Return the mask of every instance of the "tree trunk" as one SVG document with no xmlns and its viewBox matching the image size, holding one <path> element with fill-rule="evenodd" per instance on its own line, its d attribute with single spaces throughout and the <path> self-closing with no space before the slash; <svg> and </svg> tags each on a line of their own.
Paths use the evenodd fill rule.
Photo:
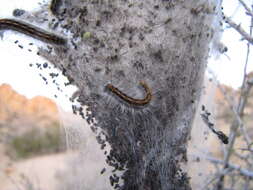
<svg viewBox="0 0 253 190">
<path fill-rule="evenodd" d="M 107 156 L 107 163 L 115 167 L 115 171 L 124 171 L 122 177 L 124 184 L 118 184 L 118 177 L 116 173 L 110 177 L 111 183 L 115 189 L 130 190 L 173 190 L 190 189 L 189 178 L 186 172 L 181 169 L 182 164 L 186 164 L 187 160 L 186 151 L 192 123 L 201 91 L 201 87 L 209 49 L 209 44 L 213 35 L 211 27 L 216 8 L 214 1 L 194 0 L 148 0 L 142 1 L 120 0 L 116 1 L 110 0 L 93 0 L 87 1 L 75 0 L 69 1 L 65 0 L 53 12 L 61 20 L 61 26 L 71 32 L 67 49 L 55 48 L 57 56 L 50 58 L 44 54 L 48 58 L 80 89 L 80 95 L 78 99 L 82 104 L 88 106 L 85 117 L 93 129 L 98 135 L 98 140 L 102 147 L 107 142 L 111 145 L 111 150 Z M 146 88 L 139 88 L 141 80 Z M 122 92 L 121 94 L 113 88 L 108 83 L 112 85 Z M 142 100 L 148 92 L 152 95 Z"/>
</svg>

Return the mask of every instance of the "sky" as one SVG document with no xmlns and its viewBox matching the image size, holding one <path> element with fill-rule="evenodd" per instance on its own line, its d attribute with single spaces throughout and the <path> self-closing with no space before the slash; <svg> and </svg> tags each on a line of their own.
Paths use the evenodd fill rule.
<svg viewBox="0 0 253 190">
<path fill-rule="evenodd" d="M 43 64 L 47 61 L 36 55 L 37 46 L 41 46 L 46 45 L 39 41 L 21 34 L 11 31 L 5 31 L 1 33 L 2 41 L 0 38 L 0 56 L 1 60 L 0 67 L 0 85 L 4 83 L 10 84 L 17 92 L 29 98 L 39 95 L 45 96 L 52 99 L 64 109 L 70 111 L 71 105 L 68 99 L 75 90 L 76 92 L 76 87 L 70 86 L 65 87 L 64 83 L 68 81 L 64 76 L 58 77 L 56 83 L 60 83 L 57 87 L 53 81 L 53 79 L 46 84 L 42 77 L 50 78 L 48 76 L 50 72 L 58 72 L 53 67 L 44 69 Z M 233 87 L 237 88 L 241 85 L 246 55 L 246 45 L 245 41 L 241 40 L 241 36 L 233 29 L 226 28 L 221 36 L 221 40 L 228 48 L 228 52 L 219 56 L 218 58 L 212 58 L 209 60 L 208 67 L 213 70 L 216 74 L 220 82 Z M 47 1 L 32 0 L 1 0 L 4 1 L 4 6 L 0 6 L 0 18 L 12 18 L 12 11 L 16 8 L 23 9 L 27 11 L 35 10 L 40 8 L 39 2 L 43 4 L 47 4 Z M 246 16 L 242 6 L 240 6 L 237 0 L 223 0 L 224 11 L 227 16 L 231 16 L 236 23 L 240 24 L 247 31 L 249 31 L 250 18 Z M 250 57 L 248 67 L 248 72 L 253 70 L 252 58 L 253 54 L 250 54 Z M 35 63 L 42 64 L 42 70 L 36 67 Z M 58 87 L 63 90 L 64 93 L 59 92 Z M 249 0 L 244 1 L 249 4 Z M 33 45 L 29 45 L 32 41 Z M 19 42 L 15 43 L 16 39 Z"/>
</svg>

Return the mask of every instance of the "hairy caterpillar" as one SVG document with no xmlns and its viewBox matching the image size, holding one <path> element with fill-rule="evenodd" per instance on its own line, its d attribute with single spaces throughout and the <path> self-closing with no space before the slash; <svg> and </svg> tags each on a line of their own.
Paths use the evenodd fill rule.
<svg viewBox="0 0 253 190">
<path fill-rule="evenodd" d="M 48 32 L 39 28 L 23 22 L 11 19 L 0 19 L 0 30 L 4 30 L 8 29 L 17 31 L 27 35 L 38 39 L 42 41 L 59 45 L 63 45 L 66 43 L 66 39 L 63 38 L 54 34 Z"/>
<path fill-rule="evenodd" d="M 140 85 L 144 88 L 146 92 L 146 96 L 142 99 L 137 99 L 130 97 L 122 92 L 111 84 L 107 84 L 107 86 L 106 86 L 111 92 L 115 94 L 120 98 L 128 103 L 132 105 L 139 105 L 137 106 L 141 105 L 142 106 L 147 104 L 151 101 L 152 97 L 152 92 L 150 88 L 148 86 L 144 81 L 140 81 Z"/>
</svg>

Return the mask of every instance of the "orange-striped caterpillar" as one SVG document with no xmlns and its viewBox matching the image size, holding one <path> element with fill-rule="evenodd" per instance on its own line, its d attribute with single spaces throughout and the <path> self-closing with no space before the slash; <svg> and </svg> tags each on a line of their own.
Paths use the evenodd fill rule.
<svg viewBox="0 0 253 190">
<path fill-rule="evenodd" d="M 59 45 L 63 45 L 66 44 L 66 39 L 63 38 L 54 34 L 48 32 L 44 30 L 26 23 L 12 19 L 0 19 L 0 30 L 8 30 L 8 29 L 17 31 L 33 37 L 46 42 L 55 44 Z"/>
<path fill-rule="evenodd" d="M 115 94 L 120 98 L 128 103 L 132 105 L 142 106 L 147 104 L 151 101 L 152 97 L 152 92 L 150 88 L 148 86 L 144 81 L 140 81 L 140 85 L 144 88 L 146 92 L 146 96 L 142 99 L 137 99 L 130 97 L 122 92 L 111 84 L 107 84 L 107 86 L 106 86 L 109 90 Z"/>
</svg>

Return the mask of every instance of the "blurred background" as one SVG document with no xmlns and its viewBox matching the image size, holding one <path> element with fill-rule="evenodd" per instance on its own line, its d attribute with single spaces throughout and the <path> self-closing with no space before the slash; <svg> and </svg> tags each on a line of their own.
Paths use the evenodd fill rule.
<svg viewBox="0 0 253 190">
<path fill-rule="evenodd" d="M 34 39 L 12 31 L 0 31 L 0 56 L 1 60 L 0 69 L 0 189 L 7 190 L 63 190 L 78 189 L 82 190 L 97 189 L 110 189 L 110 183 L 109 179 L 111 168 L 106 165 L 104 152 L 110 150 L 108 146 L 102 151 L 97 143 L 95 136 L 81 116 L 73 114 L 71 105 L 81 106 L 69 100 L 77 88 L 66 84 L 68 80 L 51 64 L 37 55 L 38 47 L 46 45 Z M 188 154 L 189 163 L 186 167 L 190 175 L 193 189 L 214 189 L 215 185 L 225 176 L 223 189 L 253 189 L 252 179 L 253 175 L 252 143 L 253 133 L 253 93 L 251 89 L 253 82 L 253 72 L 252 55 L 250 48 L 253 41 L 249 41 L 240 33 L 242 29 L 251 37 L 253 11 L 252 7 L 253 2 L 249 0 L 224 0 L 221 4 L 224 14 L 216 24 L 220 31 L 215 40 L 208 64 L 206 76 L 202 91 L 202 96 L 193 126 Z M 28 13 L 36 17 L 36 13 L 43 7 L 48 7 L 51 1 L 19 0 L 11 1 L 3 0 L 5 5 L 0 7 L 0 18 L 10 18 Z M 209 122 L 213 123 L 216 130 L 221 131 L 229 137 L 230 141 L 229 145 L 224 145 L 203 120 L 203 114 L 209 113 Z M 54 19 L 49 11 L 45 11 L 44 19 Z M 222 21 L 222 17 L 226 22 Z"/>
</svg>

